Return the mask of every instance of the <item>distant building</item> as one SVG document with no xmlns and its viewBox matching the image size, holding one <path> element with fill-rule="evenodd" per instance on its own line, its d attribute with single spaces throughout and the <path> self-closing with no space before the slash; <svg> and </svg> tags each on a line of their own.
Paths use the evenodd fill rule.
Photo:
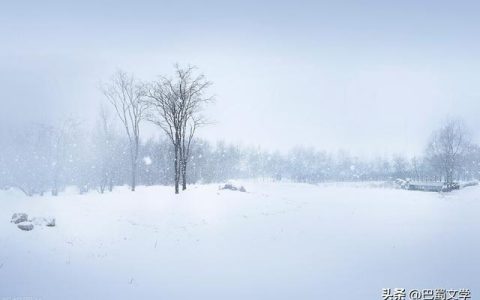
<svg viewBox="0 0 480 300">
<path fill-rule="evenodd" d="M 441 182 L 417 182 L 413 181 L 407 183 L 407 189 L 410 190 L 428 191 L 433 192 L 439 192 L 443 190 L 444 190 L 444 184 Z"/>
</svg>

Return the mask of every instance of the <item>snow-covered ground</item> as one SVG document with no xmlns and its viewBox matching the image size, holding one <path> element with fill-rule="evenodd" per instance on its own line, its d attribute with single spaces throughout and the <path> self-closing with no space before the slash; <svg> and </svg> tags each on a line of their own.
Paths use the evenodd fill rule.
<svg viewBox="0 0 480 300">
<path fill-rule="evenodd" d="M 381 299 L 382 288 L 430 289 L 443 288 L 470 288 L 474 299 L 480 292 L 480 187 L 476 186 L 446 194 L 418 192 L 344 184 L 312 185 L 288 183 L 243 182 L 248 193 L 219 190 L 217 185 L 193 186 L 180 195 L 174 195 L 171 187 L 141 187 L 134 194 L 123 187 L 103 195 L 93 192 L 87 195 L 65 194 L 58 197 L 26 197 L 14 191 L 0 192 L 0 299 L 11 297 L 31 297 L 35 299 Z M 32 216 L 55 216 L 56 227 L 37 227 L 32 231 L 22 231 L 9 221 L 14 212 L 25 212 Z"/>
</svg>

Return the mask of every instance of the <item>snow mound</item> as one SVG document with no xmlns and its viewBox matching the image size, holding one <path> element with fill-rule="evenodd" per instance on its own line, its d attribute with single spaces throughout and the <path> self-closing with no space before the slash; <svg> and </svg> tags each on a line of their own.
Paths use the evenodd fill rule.
<svg viewBox="0 0 480 300">
<path fill-rule="evenodd" d="M 55 218 L 33 217 L 30 221 L 34 224 L 40 226 L 54 227 L 55 225 Z"/>
<path fill-rule="evenodd" d="M 246 192 L 246 188 L 245 190 L 244 186 L 240 186 L 238 187 L 231 183 L 227 183 L 222 187 L 219 188 L 222 190 L 230 190 L 235 191 Z"/>
</svg>

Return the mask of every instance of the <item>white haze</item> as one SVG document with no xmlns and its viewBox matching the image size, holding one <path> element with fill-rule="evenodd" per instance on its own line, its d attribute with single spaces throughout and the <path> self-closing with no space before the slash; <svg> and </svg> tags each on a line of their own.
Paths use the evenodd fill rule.
<svg viewBox="0 0 480 300">
<path fill-rule="evenodd" d="M 476 3 L 466 3 L 461 7 L 444 4 L 431 6 L 407 2 L 388 6 L 373 1 L 363 7 L 349 2 L 349 10 L 340 4 L 306 3 L 293 6 L 281 3 L 256 4 L 248 2 L 228 5 L 209 1 L 202 5 L 185 2 L 175 4 L 140 2 L 133 4 L 107 2 L 75 4 L 47 3 L 6 4 L 1 13 L 0 52 L 1 123 L 4 129 L 14 125 L 37 121 L 51 123 L 67 116 L 73 116 L 92 125 L 104 100 L 98 89 L 99 82 L 104 81 L 118 68 L 135 73 L 139 78 L 147 80 L 172 71 L 173 62 L 195 64 L 214 84 L 211 90 L 218 101 L 206 111 L 215 124 L 201 130 L 200 136 L 213 141 L 221 139 L 231 142 L 284 151 L 296 145 L 305 145 L 329 151 L 345 149 L 359 155 L 403 153 L 409 155 L 422 151 L 431 132 L 447 115 L 463 118 L 471 129 L 480 125 L 476 115 L 480 108 L 480 87 L 475 80 L 478 63 L 477 21 L 474 13 Z M 145 126 L 144 137 L 158 134 L 151 127 Z M 177 11 L 181 11 L 185 19 L 174 18 Z"/>
</svg>

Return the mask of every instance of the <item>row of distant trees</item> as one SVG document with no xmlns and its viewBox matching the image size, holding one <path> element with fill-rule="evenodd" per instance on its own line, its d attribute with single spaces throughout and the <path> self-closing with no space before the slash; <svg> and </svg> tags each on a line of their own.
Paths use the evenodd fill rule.
<svg viewBox="0 0 480 300">
<path fill-rule="evenodd" d="M 457 121 L 448 121 L 433 134 L 422 156 L 408 158 L 401 155 L 364 159 L 350 155 L 346 152 L 330 153 L 311 148 L 297 147 L 286 153 L 264 151 L 258 148 L 243 147 L 222 142 L 214 143 L 198 139 L 191 140 L 189 152 L 186 183 L 200 183 L 223 182 L 230 179 L 249 178 L 263 178 L 311 183 L 331 181 L 356 181 L 391 180 L 398 178 L 431 181 L 445 181 L 478 179 L 480 175 L 480 148 L 469 140 L 466 128 Z M 101 109 L 95 129 L 86 129 L 80 122 L 69 119 L 56 126 L 41 124 L 33 124 L 4 133 L 0 141 L 0 188 L 16 187 L 29 195 L 50 193 L 56 195 L 67 186 L 77 186 L 81 193 L 93 190 L 101 192 L 110 191 L 116 186 L 132 184 L 131 141 L 119 127 L 116 115 L 111 111 Z M 174 185 L 176 178 L 174 145 L 168 137 L 162 135 L 143 141 L 139 138 L 136 166 L 136 185 Z"/>
<path fill-rule="evenodd" d="M 443 181 L 449 183 L 459 179 L 479 178 L 480 149 L 471 140 L 467 130 L 460 120 L 448 120 L 433 134 L 424 153 L 418 157 L 408 158 L 399 154 L 390 158 L 362 159 L 350 156 L 345 152 L 334 154 L 309 148 L 295 148 L 287 154 L 274 153 L 220 143 L 216 145 L 194 138 L 197 130 L 208 123 L 202 114 L 205 106 L 214 100 L 207 92 L 212 83 L 194 67 L 175 65 L 173 76 L 160 76 L 154 81 L 140 81 L 133 75 L 118 70 L 108 82 L 100 86 L 109 106 L 102 106 L 96 126 L 92 131 L 81 127 L 81 123 L 70 118 L 56 125 L 38 124 L 8 132 L 0 140 L 0 188 L 17 187 L 29 195 L 40 194 L 50 191 L 54 195 L 69 185 L 77 185 L 82 193 L 93 188 L 103 192 L 112 190 L 114 186 L 128 184 L 133 192 L 138 184 L 173 184 L 176 193 L 187 188 L 187 183 L 223 181 L 228 179 L 254 177 L 286 178 L 294 181 L 314 183 L 325 181 L 366 180 L 386 180 L 396 178 Z M 159 140 L 142 141 L 141 127 L 146 121 L 154 124 L 159 131 Z"/>
</svg>

